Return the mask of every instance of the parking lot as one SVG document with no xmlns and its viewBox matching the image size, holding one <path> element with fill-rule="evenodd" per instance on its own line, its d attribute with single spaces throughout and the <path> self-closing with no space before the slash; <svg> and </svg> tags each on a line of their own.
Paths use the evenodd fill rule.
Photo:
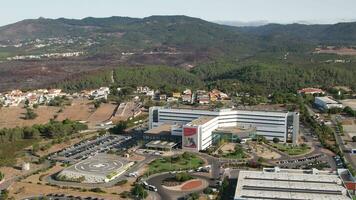
<svg viewBox="0 0 356 200">
<path fill-rule="evenodd" d="M 329 166 L 328 161 L 328 157 L 322 154 L 319 154 L 311 156 L 295 159 L 283 160 L 279 161 L 276 163 L 279 167 L 284 168 L 308 168 L 316 165 L 320 165 Z"/>
<path fill-rule="evenodd" d="M 96 155 L 99 153 L 105 153 L 111 150 L 120 150 L 125 149 L 131 146 L 135 143 L 135 140 L 130 136 L 107 135 L 103 135 L 95 139 L 83 141 L 72 146 L 57 152 L 53 153 L 49 158 L 50 159 L 66 163 L 74 163 L 78 161 L 83 160 Z"/>
</svg>

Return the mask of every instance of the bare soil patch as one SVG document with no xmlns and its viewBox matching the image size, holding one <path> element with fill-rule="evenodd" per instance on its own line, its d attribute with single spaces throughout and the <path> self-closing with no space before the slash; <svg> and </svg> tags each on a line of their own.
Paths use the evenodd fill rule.
<svg viewBox="0 0 356 200">
<path fill-rule="evenodd" d="M 34 109 L 34 112 L 38 114 L 38 117 L 32 120 L 26 120 L 22 119 L 26 110 L 23 106 L 20 105 L 16 107 L 4 107 L 0 109 L 0 128 L 13 128 L 18 126 L 20 127 L 27 126 L 31 126 L 35 124 L 43 124 L 47 123 L 50 119 L 54 117 L 55 113 L 60 109 L 56 107 L 40 106 L 36 109 Z"/>
<path fill-rule="evenodd" d="M 201 180 L 190 180 L 192 181 L 188 181 L 184 183 L 183 184 L 181 187 L 181 189 L 185 191 L 188 190 L 193 190 L 201 186 L 203 185 L 201 184 L 203 184 Z"/>
</svg>

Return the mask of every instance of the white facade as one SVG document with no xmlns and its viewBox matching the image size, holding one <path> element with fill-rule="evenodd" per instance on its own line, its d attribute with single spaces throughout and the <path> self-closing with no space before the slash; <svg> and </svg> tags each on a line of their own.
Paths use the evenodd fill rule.
<svg viewBox="0 0 356 200">
<path fill-rule="evenodd" d="M 158 107 L 151 107 L 149 115 L 149 129 L 159 126 L 164 123 L 169 123 L 174 125 L 174 135 L 182 135 L 184 141 L 184 128 L 187 127 L 196 128 L 198 142 L 197 143 L 198 150 L 202 150 L 211 145 L 211 141 L 206 143 L 200 142 L 206 140 L 207 137 L 212 137 L 211 132 L 217 128 L 222 127 L 245 126 L 251 126 L 256 127 L 256 133 L 265 137 L 269 140 L 271 140 L 276 137 L 285 142 L 290 138 L 295 144 L 299 130 L 299 114 L 294 112 L 283 112 L 261 111 L 235 110 L 229 109 L 225 109 L 213 111 L 207 110 L 177 109 Z M 194 120 L 203 117 L 210 117 L 214 119 L 203 121 L 205 123 L 198 124 L 194 123 Z"/>
<path fill-rule="evenodd" d="M 314 103 L 318 106 L 319 106 L 324 109 L 339 108 L 343 108 L 343 105 L 340 103 L 328 97 L 315 97 L 315 101 Z"/>
</svg>

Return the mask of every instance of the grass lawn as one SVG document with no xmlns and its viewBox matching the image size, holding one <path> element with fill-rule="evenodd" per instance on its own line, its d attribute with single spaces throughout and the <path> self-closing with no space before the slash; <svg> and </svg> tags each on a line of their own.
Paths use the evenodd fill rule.
<svg viewBox="0 0 356 200">
<path fill-rule="evenodd" d="M 2 143 L 1 142 L 0 149 L 0 166 L 10 166 L 16 164 L 16 157 L 18 157 L 21 151 L 25 148 L 29 146 L 30 146 L 36 142 L 36 140 L 23 140 L 19 141 Z"/>
<path fill-rule="evenodd" d="M 291 145 L 277 143 L 273 143 L 270 145 L 277 149 L 288 154 L 289 155 L 299 155 L 307 153 L 310 149 L 310 147 L 306 145 L 293 146 Z"/>
<path fill-rule="evenodd" d="M 191 169 L 195 169 L 203 165 L 205 163 L 202 159 L 195 155 L 190 153 L 185 152 L 184 154 L 170 157 L 160 158 L 153 161 L 148 165 L 149 167 L 149 172 L 147 173 L 151 174 L 170 171 L 177 171 Z"/>
</svg>

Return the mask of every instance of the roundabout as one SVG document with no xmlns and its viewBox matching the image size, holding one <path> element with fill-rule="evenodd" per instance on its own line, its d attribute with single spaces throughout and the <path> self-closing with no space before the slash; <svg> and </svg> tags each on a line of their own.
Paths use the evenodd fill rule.
<svg viewBox="0 0 356 200">
<path fill-rule="evenodd" d="M 196 174 L 191 174 L 193 178 L 193 179 L 184 182 L 178 185 L 170 187 L 162 185 L 162 182 L 167 179 L 173 177 L 171 174 L 167 173 L 162 173 L 160 174 L 154 175 L 147 179 L 148 184 L 153 185 L 158 189 L 158 193 L 161 199 L 177 199 L 179 198 L 195 192 L 200 192 L 202 191 L 210 185 L 213 185 L 213 181 L 210 180 L 210 177 Z"/>
<path fill-rule="evenodd" d="M 198 178 L 194 178 L 196 179 L 189 180 L 182 183 L 176 186 L 162 186 L 166 189 L 171 191 L 182 192 L 193 192 L 197 191 L 202 190 L 210 185 L 209 184 L 205 179 Z"/>
</svg>

